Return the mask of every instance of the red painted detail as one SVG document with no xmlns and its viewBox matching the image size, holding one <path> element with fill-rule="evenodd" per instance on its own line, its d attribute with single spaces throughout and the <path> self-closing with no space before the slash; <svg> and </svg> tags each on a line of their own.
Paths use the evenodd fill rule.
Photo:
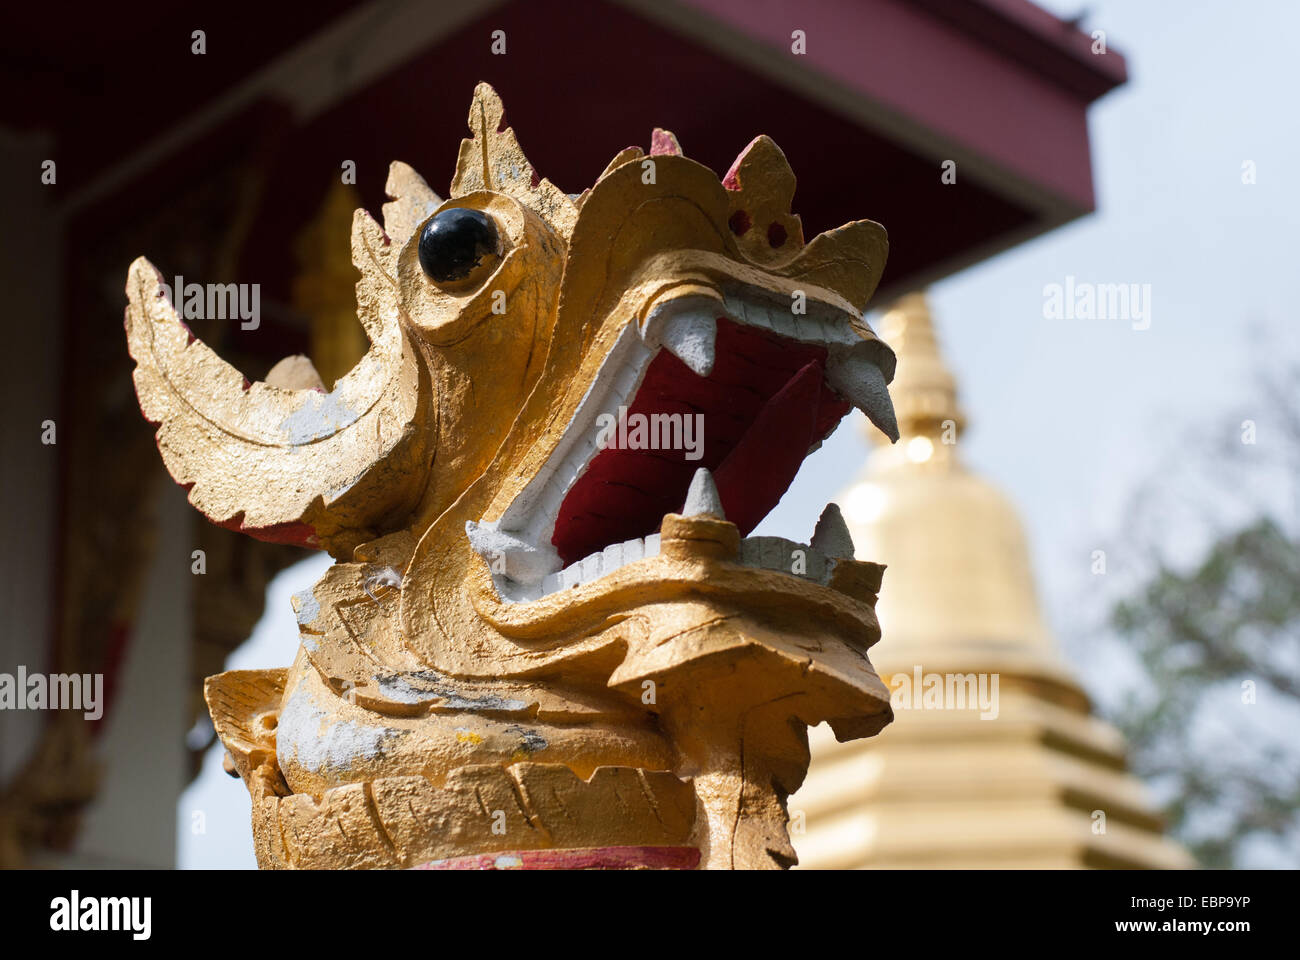
<svg viewBox="0 0 1300 960">
<path fill-rule="evenodd" d="M 738 191 L 742 188 L 738 174 L 739 167 L 748 153 L 753 147 L 759 138 L 756 137 L 748 143 L 742 151 L 736 156 L 727 172 L 722 179 L 722 185 L 729 191 Z"/>
<path fill-rule="evenodd" d="M 537 188 L 541 181 L 541 177 L 535 168 L 531 168 L 530 188 L 533 189 Z"/>
<path fill-rule="evenodd" d="M 247 377 L 243 377 L 242 388 L 245 392 L 251 389 L 252 383 Z"/>
<path fill-rule="evenodd" d="M 701 853 L 696 847 L 678 846 L 608 846 L 570 849 L 509 851 L 500 853 L 465 856 L 431 861 L 412 868 L 419 870 L 500 870 L 511 869 L 534 870 L 633 869 L 697 869 Z"/>
<path fill-rule="evenodd" d="M 936 145 L 954 143 L 996 165 L 1007 179 L 1028 182 L 1081 211 L 1091 210 L 1094 204 L 1086 124 L 1086 104 L 1125 80 L 1124 57 L 1114 52 L 1092 57 L 1089 36 L 1032 7 L 1028 0 L 917 0 L 828 0 L 799 6 L 800 26 L 813 39 L 797 65 L 820 83 L 916 123 Z M 754 3 L 750 0 L 683 0 L 683 5 L 713 21 L 715 30 L 789 55 L 790 19 L 782 5 Z M 802 181 L 810 178 L 805 165 L 793 164 Z M 791 141 L 763 128 L 788 149 Z"/>
<path fill-rule="evenodd" d="M 552 542 L 566 566 L 606 546 L 656 532 L 664 514 L 681 510 L 692 477 L 699 466 L 713 470 L 726 514 L 746 536 L 782 497 L 809 448 L 828 433 L 849 410 L 849 405 L 825 385 L 822 375 L 826 354 L 824 346 L 787 340 L 766 331 L 719 318 L 714 369 L 708 378 L 700 377 L 665 349 L 654 357 L 619 429 L 659 415 L 703 416 L 703 436 L 698 459 L 687 459 L 688 449 L 631 449 L 632 433 L 613 437 L 571 489 L 560 508 Z M 733 456 L 732 467 L 718 473 Z"/>
<path fill-rule="evenodd" d="M 300 522 L 291 522 L 258 527 L 247 527 L 243 521 L 243 514 L 240 513 L 225 521 L 213 521 L 217 526 L 247 535 L 266 542 L 293 545 L 313 549 L 319 549 L 320 545 L 316 532 L 311 525 Z"/>
<path fill-rule="evenodd" d="M 1124 57 L 1111 49 L 1102 55 L 1094 54 L 1091 34 L 1074 24 L 1067 23 L 1030 0 L 970 0 L 964 3 L 953 3 L 949 0 L 916 0 L 917 4 L 936 17 L 956 27 L 977 41 L 994 47 L 1010 58 L 1022 63 L 1077 95 L 1093 100 L 1127 79 L 1127 72 Z"/>
<path fill-rule="evenodd" d="M 808 362 L 780 391 L 767 402 L 740 441 L 713 474 L 726 516 L 747 535 L 780 499 L 791 484 L 808 451 L 816 441 L 814 434 L 824 370 L 823 361 L 819 358 Z"/>
<path fill-rule="evenodd" d="M 102 711 L 100 718 L 90 721 L 92 736 L 98 736 L 104 729 L 112 705 L 131 636 L 131 623 L 119 620 L 115 620 L 108 625 L 101 670 L 103 674 Z"/>
<path fill-rule="evenodd" d="M 787 241 L 787 232 L 783 225 L 774 221 L 769 226 L 767 232 L 768 243 L 774 249 L 782 246 Z"/>
<path fill-rule="evenodd" d="M 241 533 L 262 541 L 299 546 L 311 549 L 320 549 L 320 543 L 316 532 L 310 524 L 299 522 L 291 522 L 258 527 L 252 527 L 244 525 L 244 515 L 241 511 L 225 521 L 219 521 L 208 517 L 209 521 L 219 527 Z M 188 495 L 196 485 L 195 480 L 177 484 Z"/>
<path fill-rule="evenodd" d="M 681 155 L 681 151 L 673 136 L 666 131 L 657 128 L 652 132 L 650 156 L 664 155 Z"/>
<path fill-rule="evenodd" d="M 737 236 L 742 236 L 752 227 L 752 222 L 747 212 L 743 210 L 737 210 L 731 216 L 728 221 L 728 225 L 732 232 Z"/>
</svg>

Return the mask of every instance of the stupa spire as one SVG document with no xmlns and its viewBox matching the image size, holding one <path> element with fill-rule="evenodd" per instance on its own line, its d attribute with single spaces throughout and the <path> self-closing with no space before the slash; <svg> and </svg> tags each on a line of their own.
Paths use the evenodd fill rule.
<svg viewBox="0 0 1300 960">
<path fill-rule="evenodd" d="M 908 294 L 885 313 L 879 329 L 897 350 L 897 372 L 891 388 L 900 434 L 897 445 L 877 444 L 858 480 L 838 497 L 855 549 L 887 565 L 878 611 L 884 637 L 871 654 L 893 697 L 896 722 L 871 744 L 837 743 L 822 727 L 809 732 L 814 762 L 803 790 L 790 798 L 790 812 L 807 830 L 794 838 L 802 865 L 817 867 L 1181 867 L 1193 864 L 1185 851 L 1162 835 L 1162 821 L 1139 782 L 1125 771 L 1125 741 L 1117 729 L 1093 715 L 1089 699 L 1059 651 L 1038 605 L 1030 553 L 1013 503 L 961 462 L 959 438 L 965 425 L 955 377 L 945 362 L 925 295 Z"/>
<path fill-rule="evenodd" d="M 890 390 L 900 430 L 900 446 L 905 446 L 911 438 L 924 437 L 937 444 L 945 440 L 951 446 L 965 427 L 965 414 L 959 403 L 955 378 L 944 359 L 925 292 L 916 292 L 904 296 L 885 313 L 881 322 L 882 335 L 894 346 L 898 361 L 897 373 Z M 870 437 L 873 443 L 880 438 Z"/>
</svg>

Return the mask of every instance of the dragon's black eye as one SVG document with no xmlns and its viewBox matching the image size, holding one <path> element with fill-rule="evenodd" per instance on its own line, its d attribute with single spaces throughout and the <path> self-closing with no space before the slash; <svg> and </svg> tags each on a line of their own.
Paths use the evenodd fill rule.
<svg viewBox="0 0 1300 960">
<path fill-rule="evenodd" d="M 450 208 L 436 215 L 422 230 L 418 244 L 418 257 L 424 272 L 437 283 L 449 283 L 465 279 L 481 264 L 499 255 L 499 240 L 496 227 L 491 217 L 478 210 L 466 208 Z"/>
</svg>

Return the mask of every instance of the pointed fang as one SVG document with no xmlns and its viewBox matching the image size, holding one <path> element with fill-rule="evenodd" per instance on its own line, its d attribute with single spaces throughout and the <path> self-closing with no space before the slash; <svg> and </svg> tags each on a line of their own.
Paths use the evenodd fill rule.
<svg viewBox="0 0 1300 960">
<path fill-rule="evenodd" d="M 715 363 L 717 328 L 717 297 L 689 296 L 678 298 L 656 307 L 652 310 L 640 334 L 649 346 L 662 346 L 683 362 L 697 375 L 706 377 L 711 374 Z"/>
<path fill-rule="evenodd" d="M 841 354 L 830 359 L 827 364 L 827 381 L 831 387 L 865 413 L 870 421 L 895 443 L 900 438 L 896 416 L 883 373 L 877 365 L 861 354 Z"/>
<path fill-rule="evenodd" d="M 689 517 L 704 515 L 725 519 L 725 515 L 717 488 L 711 473 L 707 468 L 699 468 L 694 475 L 690 484 L 681 516 Z"/>
<path fill-rule="evenodd" d="M 825 508 L 816 526 L 810 545 L 827 557 L 842 558 L 850 558 L 854 556 L 855 549 L 850 532 L 839 508 L 835 503 L 829 503 Z"/>
</svg>

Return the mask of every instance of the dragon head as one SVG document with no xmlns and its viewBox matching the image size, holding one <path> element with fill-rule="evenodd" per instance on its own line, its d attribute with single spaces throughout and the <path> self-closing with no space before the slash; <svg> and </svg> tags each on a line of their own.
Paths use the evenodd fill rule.
<svg viewBox="0 0 1300 960">
<path fill-rule="evenodd" d="M 895 358 L 861 317 L 885 264 L 886 232 L 873 221 L 857 221 L 806 241 L 790 206 L 796 181 L 779 148 L 764 136 L 749 144 L 723 179 L 683 156 L 673 135 L 655 130 L 650 151 L 623 149 L 587 191 L 571 197 L 537 175 L 521 151 L 493 89 L 477 87 L 448 200 L 441 200 L 409 166 L 392 165 L 382 227 L 358 210 L 351 233 L 359 315 L 372 346 L 331 391 L 249 381 L 189 334 L 167 299 L 157 271 L 143 258 L 131 265 L 127 327 L 138 395 L 171 473 L 210 520 L 257 536 L 327 549 L 339 561 L 295 601 L 303 646 L 289 670 L 233 672 L 209 679 L 207 695 L 219 736 L 255 796 L 254 831 L 263 865 L 406 865 L 485 851 L 639 844 L 698 850 L 706 866 L 762 866 L 792 862 L 783 802 L 807 771 L 806 725 L 829 720 L 841 738 L 872 736 L 891 719 L 888 694 L 865 654 L 880 634 L 873 609 L 883 567 L 854 560 L 846 528 L 832 505 L 807 544 L 749 534 L 784 494 L 803 460 L 855 405 L 894 440 L 898 436 L 887 390 Z M 493 789 L 520 826 L 488 831 Z M 355 820 L 342 848 L 330 823 Z"/>
</svg>

